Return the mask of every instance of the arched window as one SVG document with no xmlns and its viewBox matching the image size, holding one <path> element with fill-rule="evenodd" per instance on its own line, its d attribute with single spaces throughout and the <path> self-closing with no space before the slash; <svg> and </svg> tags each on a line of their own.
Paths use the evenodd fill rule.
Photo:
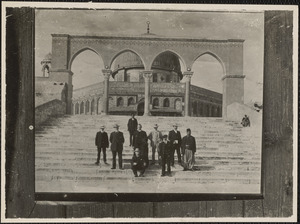
<svg viewBox="0 0 300 224">
<path fill-rule="evenodd" d="M 79 106 L 78 101 L 75 105 L 75 114 L 79 114 Z"/>
<path fill-rule="evenodd" d="M 119 97 L 117 100 L 117 107 L 122 107 L 124 105 L 124 101 L 122 97 Z"/>
<path fill-rule="evenodd" d="M 167 98 L 165 98 L 163 102 L 163 106 L 165 107 L 169 107 L 169 99 Z"/>
<path fill-rule="evenodd" d="M 89 107 L 90 105 L 89 101 L 86 101 L 85 108 L 86 106 L 85 110 L 86 108 L 86 113 L 90 112 L 89 111 Z"/>
<path fill-rule="evenodd" d="M 136 104 L 135 103 L 134 99 L 135 98 L 131 97 L 129 98 L 128 99 L 128 105 L 127 103 L 128 106 Z"/>
<path fill-rule="evenodd" d="M 80 107 L 80 114 L 83 114 L 84 112 L 84 102 L 81 102 Z"/>
<path fill-rule="evenodd" d="M 98 98 L 97 103 L 97 114 L 100 114 L 102 111 L 102 99 L 101 98 L 102 97 Z"/>
<path fill-rule="evenodd" d="M 153 73 L 153 82 L 157 82 L 158 77 L 157 74 L 158 73 Z"/>
<path fill-rule="evenodd" d="M 152 105 L 153 103 L 153 107 L 158 107 L 159 105 L 159 99 L 158 98 L 154 98 L 153 101 Z"/>
</svg>

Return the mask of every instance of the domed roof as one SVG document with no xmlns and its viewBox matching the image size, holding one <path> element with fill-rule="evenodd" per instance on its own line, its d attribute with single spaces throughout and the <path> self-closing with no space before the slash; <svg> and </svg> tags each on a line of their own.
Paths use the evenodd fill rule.
<svg viewBox="0 0 300 224">
<path fill-rule="evenodd" d="M 180 63 L 178 57 L 174 54 L 170 52 L 165 52 L 157 56 L 152 65 L 152 69 L 161 69 L 165 70 L 174 71 L 180 73 L 181 71 Z M 125 68 L 144 68 L 143 63 L 139 56 L 136 54 L 132 52 L 124 52 L 115 59 L 113 70 L 117 70 Z"/>
</svg>

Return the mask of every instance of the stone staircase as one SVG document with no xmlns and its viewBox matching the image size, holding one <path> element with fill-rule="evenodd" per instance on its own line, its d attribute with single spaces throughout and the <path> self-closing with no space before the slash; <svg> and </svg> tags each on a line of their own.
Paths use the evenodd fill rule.
<svg viewBox="0 0 300 224">
<path fill-rule="evenodd" d="M 154 193 L 254 193 L 260 193 L 261 159 L 261 127 L 255 126 L 243 129 L 237 122 L 229 121 L 224 121 L 220 118 L 176 117 L 137 117 L 139 123 L 143 124 L 143 128 L 148 134 L 153 128 L 153 124 L 157 123 L 163 134 L 167 134 L 172 128 L 172 123 L 177 123 L 183 137 L 186 132 L 186 128 L 191 128 L 192 134 L 196 139 L 197 149 L 195 156 L 196 162 L 195 171 L 182 171 L 182 167 L 178 163 L 172 168 L 172 177 L 160 177 L 161 171 L 159 165 L 152 165 L 146 170 L 145 177 L 135 178 L 130 168 L 130 161 L 134 152 L 129 145 L 129 135 L 127 131 L 128 116 L 73 115 L 52 119 L 36 129 L 35 147 L 36 185 L 36 192 L 78 192 L 82 193 L 89 192 L 126 192 L 139 193 L 143 192 Z M 107 148 L 107 158 L 109 165 L 104 164 L 101 156 L 101 162 L 100 166 L 95 165 L 97 151 L 94 143 L 95 135 L 101 125 L 105 125 L 109 135 L 112 131 L 115 123 L 119 124 L 125 138 L 123 157 L 124 170 L 111 170 L 112 156 L 111 150 Z M 149 159 L 151 159 L 151 149 L 149 145 Z"/>
</svg>

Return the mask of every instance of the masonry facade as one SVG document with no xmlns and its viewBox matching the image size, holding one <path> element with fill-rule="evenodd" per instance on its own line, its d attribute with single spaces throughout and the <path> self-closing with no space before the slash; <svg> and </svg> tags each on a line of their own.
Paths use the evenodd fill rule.
<svg viewBox="0 0 300 224">
<path fill-rule="evenodd" d="M 177 38 L 167 38 L 154 35 L 148 33 L 137 37 L 95 36 L 73 36 L 62 34 L 52 34 L 52 58 L 50 76 L 53 80 L 62 81 L 68 84 L 67 107 L 67 114 L 87 113 L 118 114 L 122 111 L 128 112 L 135 111 L 146 116 L 158 114 L 162 115 L 207 116 L 218 116 L 221 112 L 223 117 L 227 116 L 227 106 L 235 102 L 243 103 L 244 99 L 243 51 L 243 40 L 217 40 Z M 75 57 L 86 49 L 92 50 L 102 58 L 105 68 L 98 73 L 105 76 L 102 88 L 94 90 L 94 95 L 78 98 L 76 91 L 73 92 L 71 66 Z M 210 54 L 220 62 L 223 68 L 223 93 L 219 94 L 190 85 L 193 74 L 193 63 L 204 54 Z M 120 56 L 125 54 L 124 58 L 138 58 L 138 64 L 124 63 Z M 95 86 L 77 92 L 88 92 Z M 182 66 L 178 65 L 177 60 L 182 61 Z M 179 81 L 184 79 L 184 83 Z"/>
</svg>

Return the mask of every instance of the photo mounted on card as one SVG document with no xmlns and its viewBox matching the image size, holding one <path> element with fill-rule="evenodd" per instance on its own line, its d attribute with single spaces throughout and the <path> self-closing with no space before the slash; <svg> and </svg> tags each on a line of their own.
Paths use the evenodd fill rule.
<svg viewBox="0 0 300 224">
<path fill-rule="evenodd" d="M 35 20 L 35 189 L 38 198 L 50 199 L 46 195 L 76 195 L 80 195 L 86 200 L 85 195 L 103 195 L 157 195 L 182 195 L 191 194 L 199 201 L 199 195 L 219 196 L 224 199 L 228 195 L 261 195 L 262 183 L 262 137 L 264 38 L 264 13 L 259 11 L 202 11 L 200 5 L 193 11 L 170 10 L 84 9 L 36 9 Z"/>
</svg>

